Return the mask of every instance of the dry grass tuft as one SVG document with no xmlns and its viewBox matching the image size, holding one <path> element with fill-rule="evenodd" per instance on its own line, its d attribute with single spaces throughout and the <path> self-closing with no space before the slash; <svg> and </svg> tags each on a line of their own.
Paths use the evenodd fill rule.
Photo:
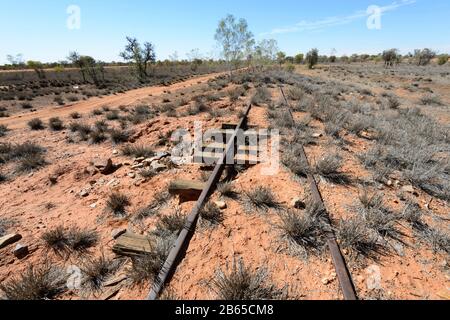
<svg viewBox="0 0 450 320">
<path fill-rule="evenodd" d="M 246 266 L 240 258 L 239 261 L 233 261 L 231 268 L 227 268 L 225 272 L 221 270 L 217 271 L 215 279 L 212 280 L 210 284 L 211 289 L 216 293 L 218 299 L 223 300 L 238 300 L 242 301 L 247 300 L 284 300 L 287 296 L 287 288 L 279 289 L 270 281 L 268 273 L 265 268 L 260 268 L 255 271 Z"/>
</svg>

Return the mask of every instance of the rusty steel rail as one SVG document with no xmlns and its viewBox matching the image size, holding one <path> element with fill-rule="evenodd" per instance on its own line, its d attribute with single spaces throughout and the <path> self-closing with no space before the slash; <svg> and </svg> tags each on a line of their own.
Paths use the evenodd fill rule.
<svg viewBox="0 0 450 320">
<path fill-rule="evenodd" d="M 326 232 L 327 245 L 328 245 L 333 261 L 333 262 L 343 295 L 345 300 L 358 300 L 356 290 L 350 273 L 337 241 L 336 237 L 333 231 L 331 219 L 328 213 L 314 176 L 310 169 L 308 170 L 307 177 L 310 187 L 311 194 L 315 202 L 321 204 L 324 210 L 327 212 L 326 217 L 327 222 L 330 228 Z M 310 168 L 311 168 L 303 145 L 300 149 L 300 156 L 302 161 Z M 291 110 L 291 107 L 284 93 L 282 86 L 280 86 L 281 93 L 285 100 L 293 123 L 296 123 Z"/>
<path fill-rule="evenodd" d="M 184 228 L 180 233 L 165 262 L 159 274 L 148 295 L 147 300 L 157 300 L 166 285 L 172 278 L 177 268 L 187 251 L 190 241 L 194 235 L 197 223 L 201 210 L 214 190 L 219 181 L 225 167 L 227 159 L 231 153 L 236 151 L 235 145 L 238 133 L 246 125 L 248 116 L 252 106 L 250 104 L 246 110 L 236 129 L 227 145 L 226 150 L 220 158 L 214 170 L 191 213 L 187 218 Z"/>
</svg>

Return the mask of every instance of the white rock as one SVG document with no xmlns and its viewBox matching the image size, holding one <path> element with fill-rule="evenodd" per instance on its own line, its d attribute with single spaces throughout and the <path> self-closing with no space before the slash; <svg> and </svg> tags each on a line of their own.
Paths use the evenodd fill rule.
<svg viewBox="0 0 450 320">
<path fill-rule="evenodd" d="M 406 185 L 408 186 L 403 186 L 401 189 L 401 191 L 410 193 L 414 193 L 414 191 L 415 191 L 413 186 L 411 185 Z"/>
<path fill-rule="evenodd" d="M 226 202 L 222 201 L 216 201 L 215 204 L 219 209 L 223 210 L 227 208 L 227 206 Z"/>
<path fill-rule="evenodd" d="M 132 166 L 131 165 L 131 169 L 140 169 L 144 167 L 144 164 L 143 163 L 139 163 L 137 164 L 136 164 Z"/>
<path fill-rule="evenodd" d="M 152 169 L 156 172 L 160 172 L 164 171 L 168 169 L 166 165 L 161 164 L 158 162 L 153 162 L 151 165 Z"/>
<path fill-rule="evenodd" d="M 81 191 L 79 195 L 82 197 L 87 197 L 89 195 L 89 191 L 85 189 Z"/>
</svg>

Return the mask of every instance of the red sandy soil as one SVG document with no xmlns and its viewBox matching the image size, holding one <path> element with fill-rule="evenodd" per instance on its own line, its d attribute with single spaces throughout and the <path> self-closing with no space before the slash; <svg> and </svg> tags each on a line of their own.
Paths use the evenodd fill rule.
<svg viewBox="0 0 450 320">
<path fill-rule="evenodd" d="M 35 112 L 19 114 L 6 118 L 0 119 L 0 124 L 7 125 L 10 129 L 24 128 L 27 124 L 28 121 L 34 118 L 39 118 L 44 121 L 54 117 L 67 117 L 71 112 L 87 113 L 103 106 L 119 106 L 124 105 L 126 106 L 137 103 L 150 95 L 160 95 L 169 90 L 177 90 L 201 83 L 205 83 L 209 80 L 222 74 L 223 73 L 213 74 L 194 78 L 187 81 L 168 86 L 149 87 L 132 90 L 125 93 L 99 98 L 92 98 L 86 101 L 84 101 L 59 107 L 50 107 Z"/>
<path fill-rule="evenodd" d="M 158 221 L 155 217 L 147 219 L 138 225 L 128 221 L 111 218 L 105 211 L 106 198 L 114 190 L 127 194 L 132 203 L 127 212 L 132 213 L 153 201 L 156 194 L 167 190 L 170 181 L 177 178 L 199 180 L 202 173 L 198 165 L 188 165 L 168 170 L 149 180 L 138 183 L 127 175 L 131 170 L 127 163 L 133 160 L 113 153 L 118 147 L 108 142 L 94 146 L 86 143 L 68 144 L 65 139 L 68 132 L 31 131 L 25 126 L 31 118 L 47 119 L 58 116 L 68 122 L 68 115 L 76 110 L 86 117 L 91 111 L 105 105 L 115 109 L 122 105 L 132 106 L 142 103 L 155 104 L 163 93 L 170 91 L 172 96 L 178 96 L 180 92 L 206 91 L 204 83 L 218 74 L 201 77 L 167 87 L 155 87 L 139 89 L 112 97 L 96 98 L 60 108 L 49 108 L 33 113 L 0 120 L 0 124 L 6 124 L 12 131 L 1 140 L 16 143 L 32 141 L 47 148 L 46 159 L 50 164 L 34 174 L 21 176 L 0 185 L 0 208 L 1 218 L 13 219 L 18 223 L 8 231 L 20 233 L 24 239 L 20 242 L 30 246 L 32 253 L 24 260 L 15 259 L 9 247 L 0 250 L 0 282 L 6 281 L 20 274 L 29 264 L 38 265 L 46 258 L 61 266 L 78 265 L 83 258 L 73 256 L 67 262 L 46 249 L 41 239 L 42 233 L 60 225 L 68 227 L 73 225 L 98 231 L 101 236 L 100 244 L 92 252 L 93 256 L 105 255 L 113 256 L 111 249 L 114 243 L 111 237 L 112 230 L 121 227 L 143 234 L 152 230 Z M 274 210 L 261 214 L 247 213 L 240 202 L 226 199 L 227 207 L 223 224 L 213 229 L 199 227 L 182 262 L 169 286 L 170 291 L 179 299 L 216 299 L 209 285 L 218 269 L 224 270 L 237 257 L 241 257 L 253 270 L 266 266 L 274 283 L 280 288 L 288 286 L 290 299 L 343 299 L 328 249 L 320 256 L 310 255 L 306 260 L 287 253 L 287 244 L 281 239 L 278 227 L 280 219 Z M 394 299 L 443 299 L 449 296 L 449 279 L 447 257 L 441 254 L 434 254 L 428 246 L 416 243 L 410 229 L 405 226 L 404 231 L 408 236 L 402 254 L 383 257 L 377 262 L 368 262 L 361 266 L 347 257 L 360 298 L 378 298 L 377 293 L 368 289 L 367 283 L 372 265 L 380 267 L 383 298 Z M 206 122 L 206 128 L 218 128 L 223 123 L 237 123 L 237 112 L 244 109 L 254 89 L 238 102 L 234 112 L 229 111 L 230 104 L 227 97 L 208 105 L 227 112 L 220 119 L 210 119 L 207 114 L 175 118 L 157 117 L 146 123 L 134 127 L 136 144 L 155 145 L 161 133 L 167 133 L 181 127 L 193 130 L 193 122 L 200 119 Z M 283 167 L 276 176 L 260 176 L 260 169 L 265 164 L 260 164 L 238 175 L 233 184 L 241 194 L 259 185 L 271 188 L 279 202 L 289 207 L 294 198 L 304 199 L 308 192 L 307 182 L 295 178 Z M 337 186 L 321 180 L 319 186 L 333 222 L 352 216 L 350 208 L 358 201 L 359 189 L 354 186 Z M 355 143 L 345 151 L 340 151 L 346 160 L 344 171 L 354 178 L 364 179 L 370 175 L 357 160 L 356 154 L 371 147 L 370 142 L 350 135 L 345 138 Z M 92 160 L 110 158 L 116 163 L 125 164 L 113 174 L 89 176 L 84 171 Z M 325 136 L 318 139 L 318 145 L 306 148 L 311 163 L 332 149 L 333 140 Z M 150 284 L 143 287 L 124 287 L 113 299 L 142 299 L 146 297 Z M 254 107 L 251 112 L 249 124 L 267 128 L 266 108 Z M 395 186 L 382 189 L 390 208 L 401 211 L 402 205 Z M 445 202 L 436 200 L 430 205 L 433 213 L 442 217 L 448 216 L 449 206 Z M 191 202 L 180 204 L 174 198 L 162 214 L 166 214 L 179 206 L 185 214 L 189 213 L 195 203 Z M 424 207 L 431 198 L 417 189 L 417 201 Z M 58 170 L 60 175 L 57 184 L 52 186 L 47 178 Z M 75 291 L 64 294 L 63 299 L 80 299 L 80 294 Z M 313 121 L 314 131 L 323 133 L 323 124 Z M 91 189 L 86 198 L 79 196 L 80 190 Z M 274 102 L 279 98 L 279 93 L 273 88 Z M 102 118 L 90 116 L 89 124 Z M 170 151 L 170 147 L 161 147 L 156 151 Z M 211 199 L 219 199 L 216 193 Z M 295 117 L 304 117 L 301 112 Z M 108 185 L 112 181 L 117 184 Z"/>
</svg>

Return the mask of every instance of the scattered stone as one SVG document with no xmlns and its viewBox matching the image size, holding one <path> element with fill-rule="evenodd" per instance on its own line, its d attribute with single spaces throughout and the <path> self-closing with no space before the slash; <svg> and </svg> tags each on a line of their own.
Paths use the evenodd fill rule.
<svg viewBox="0 0 450 320">
<path fill-rule="evenodd" d="M 321 133 L 313 133 L 312 136 L 314 138 L 319 138 L 323 136 L 323 134 Z"/>
<path fill-rule="evenodd" d="M 134 179 L 136 176 L 135 172 L 130 172 L 127 174 L 128 176 L 129 177 L 132 179 Z"/>
<path fill-rule="evenodd" d="M 10 234 L 0 238 L 0 249 L 10 245 L 19 241 L 23 238 L 22 237 L 20 234 Z"/>
<path fill-rule="evenodd" d="M 110 159 L 102 160 L 98 160 L 94 162 L 94 167 L 100 171 L 103 174 L 107 175 L 113 173 L 114 169 L 113 163 L 111 159 L 109 158 Z"/>
<path fill-rule="evenodd" d="M 148 158 L 143 161 L 143 163 L 146 165 L 150 165 L 153 161 L 157 160 L 154 158 Z"/>
<path fill-rule="evenodd" d="M 14 256 L 19 259 L 22 259 L 29 255 L 29 250 L 28 246 L 20 244 L 17 244 L 14 250 L 13 251 Z"/>
<path fill-rule="evenodd" d="M 393 247 L 396 252 L 400 257 L 404 257 L 405 255 L 404 250 L 404 246 L 400 243 L 393 243 Z"/>
<path fill-rule="evenodd" d="M 162 160 L 161 159 L 169 157 L 171 154 L 167 152 L 158 152 L 156 156 L 157 159 L 158 157 L 158 160 Z"/>
<path fill-rule="evenodd" d="M 391 187 L 393 184 L 392 180 L 388 180 L 386 184 L 387 186 Z"/>
<path fill-rule="evenodd" d="M 50 175 L 49 176 L 49 180 L 53 186 L 54 185 L 57 184 L 58 180 L 58 175 L 54 174 Z"/>
<path fill-rule="evenodd" d="M 108 182 L 106 186 L 110 187 L 114 187 L 120 184 L 120 181 L 114 178 L 113 180 L 112 178 L 112 180 Z"/>
<path fill-rule="evenodd" d="M 167 166 L 158 162 L 153 162 L 151 165 L 152 169 L 156 172 L 161 172 L 167 170 L 168 168 Z"/>
<path fill-rule="evenodd" d="M 143 157 L 138 157 L 140 158 L 135 158 L 134 161 L 140 163 L 141 163 L 146 159 Z"/>
<path fill-rule="evenodd" d="M 226 202 L 222 201 L 216 201 L 215 204 L 220 210 L 223 210 L 227 208 L 227 206 Z"/>
<path fill-rule="evenodd" d="M 181 166 L 187 164 L 192 163 L 193 159 L 193 157 L 171 157 L 170 159 L 171 163 L 175 165 L 176 166 Z"/>
<path fill-rule="evenodd" d="M 94 203 L 90 205 L 90 208 L 95 209 L 97 207 L 97 203 Z"/>
<path fill-rule="evenodd" d="M 119 229 L 114 229 L 111 234 L 112 238 L 115 240 L 119 238 L 119 237 L 127 232 L 127 229 L 125 228 L 117 228 Z"/>
<path fill-rule="evenodd" d="M 142 163 L 138 163 L 140 164 L 136 164 L 132 166 L 131 165 L 131 169 L 140 169 L 144 167 L 144 164 Z"/>
<path fill-rule="evenodd" d="M 91 176 L 93 176 L 97 174 L 98 173 L 98 169 L 97 171 L 96 167 L 92 166 L 90 166 L 86 168 L 85 171 L 85 172 Z"/>
<path fill-rule="evenodd" d="M 119 153 L 119 151 L 117 150 L 113 150 L 112 154 L 114 155 L 118 155 Z"/>
<path fill-rule="evenodd" d="M 89 191 L 85 189 L 81 191 L 79 195 L 82 197 L 87 197 L 89 195 Z"/>
<path fill-rule="evenodd" d="M 337 277 L 337 274 L 333 272 L 330 275 L 322 279 L 322 283 L 325 285 L 328 285 L 335 281 Z"/>
<path fill-rule="evenodd" d="M 306 203 L 299 198 L 294 198 L 291 203 L 291 206 L 296 209 L 303 210 L 307 209 L 306 208 Z"/>
<path fill-rule="evenodd" d="M 401 191 L 410 193 L 414 193 L 415 191 L 413 186 L 411 185 L 406 185 L 408 186 L 403 186 L 401 189 Z"/>
</svg>

